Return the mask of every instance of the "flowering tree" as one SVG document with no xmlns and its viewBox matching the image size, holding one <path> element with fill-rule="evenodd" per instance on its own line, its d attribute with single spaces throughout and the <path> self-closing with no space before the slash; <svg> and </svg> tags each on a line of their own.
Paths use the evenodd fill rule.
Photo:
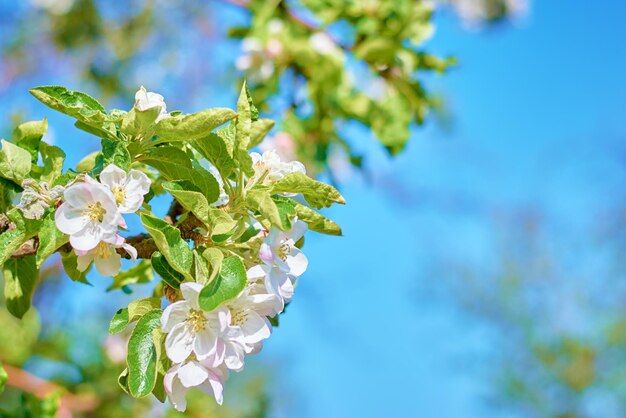
<svg viewBox="0 0 626 418">
<path fill-rule="evenodd" d="M 64 151 L 41 140 L 47 129 L 46 119 L 18 125 L 10 141 L 3 140 L 0 155 L 1 216 L 0 259 L 4 273 L 6 308 L 19 319 L 29 311 L 41 267 L 51 254 L 60 252 L 64 270 L 72 280 L 87 283 L 86 274 L 93 266 L 101 275 L 113 277 L 113 289 L 151 280 L 154 272 L 162 279 L 151 297 L 135 300 L 115 314 L 108 329 L 114 335 L 134 324 L 127 346 L 126 369 L 119 375 L 118 384 L 130 395 L 139 399 L 152 394 L 163 402 L 167 397 L 178 411 L 186 410 L 186 392 L 195 386 L 222 403 L 223 385 L 230 371 L 242 371 L 246 356 L 258 352 L 293 295 L 295 282 L 305 271 L 309 262 L 301 250 L 305 233 L 309 230 L 340 236 L 340 227 L 314 210 L 345 202 L 337 189 L 308 177 L 304 166 L 296 161 L 283 161 L 271 149 L 261 154 L 248 151 L 261 143 L 274 122 L 260 118 L 244 83 L 236 109 L 214 108 L 191 114 L 167 111 L 162 95 L 139 89 L 132 110 L 107 110 L 89 95 L 56 86 L 34 88 L 30 92 L 45 105 L 76 119 L 76 127 L 101 138 L 101 150 L 85 157 L 75 168 L 63 172 Z M 154 214 L 150 204 L 152 197 L 168 193 L 174 199 L 163 220 Z M 138 215 L 147 233 L 128 236 L 125 216 Z M 133 260 L 132 268 L 122 269 L 122 258 Z M 8 374 L 0 368 L 0 388 L 5 382 Z M 170 302 L 162 311 L 163 300 Z"/>
</svg>

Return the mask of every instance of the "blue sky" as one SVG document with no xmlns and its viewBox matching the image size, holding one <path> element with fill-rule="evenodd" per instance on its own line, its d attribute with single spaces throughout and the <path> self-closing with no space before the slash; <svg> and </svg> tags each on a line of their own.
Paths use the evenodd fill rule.
<svg viewBox="0 0 626 418">
<path fill-rule="evenodd" d="M 460 309 L 455 299 L 440 293 L 441 272 L 433 267 L 433 260 L 459 259 L 482 266 L 493 266 L 493 215 L 523 209 L 540 210 L 558 232 L 574 235 L 592 223 L 602 212 L 618 202 L 626 180 L 623 161 L 626 102 L 625 6 L 616 1 L 574 2 L 555 0 L 534 3 L 530 16 L 515 26 L 507 25 L 476 33 L 460 28 L 458 21 L 445 13 L 437 17 L 437 34 L 427 47 L 434 53 L 457 55 L 461 65 L 443 78 L 429 77 L 430 88 L 445 96 L 454 120 L 449 130 L 432 123 L 415 131 L 405 153 L 391 160 L 366 132 L 351 126 L 346 129 L 370 155 L 366 166 L 374 179 L 370 184 L 357 174 L 345 181 L 342 191 L 349 205 L 328 210 L 327 214 L 343 226 L 345 237 L 310 236 L 305 247 L 310 269 L 300 280 L 294 301 L 262 353 L 251 361 L 276 365 L 271 387 L 277 415 L 305 417 L 404 416 L 461 418 L 503 416 L 486 402 L 492 392 L 490 361 L 503 335 Z M 80 288 L 80 302 L 63 311 L 66 317 L 116 311 L 123 301 L 108 302 L 102 297 L 106 283 L 98 281 L 93 289 L 69 283 L 60 297 L 73 295 Z M 68 118 L 54 116 L 28 98 L 25 85 L 20 94 L 11 97 L 10 103 L 32 106 L 32 117 L 49 116 L 56 143 L 64 145 L 65 134 L 73 129 Z M 192 107 L 233 105 L 235 92 L 209 84 L 205 103 L 193 103 Z M 87 134 L 70 134 L 77 145 L 70 161 L 98 146 Z M 73 81 L 43 78 L 37 82 L 56 84 Z M 173 97 L 175 108 L 185 104 L 185 98 Z M 242 19 L 236 12 L 227 12 L 230 19 Z M 229 56 L 224 47 L 218 53 Z"/>
</svg>

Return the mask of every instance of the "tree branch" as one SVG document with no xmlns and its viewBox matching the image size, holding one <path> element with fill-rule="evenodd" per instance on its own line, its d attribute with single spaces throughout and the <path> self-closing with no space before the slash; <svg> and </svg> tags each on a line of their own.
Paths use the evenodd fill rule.
<svg viewBox="0 0 626 418">
<path fill-rule="evenodd" d="M 60 391 L 66 392 L 66 389 L 61 386 L 38 377 L 22 369 L 5 364 L 3 366 L 8 375 L 7 385 L 8 385 L 24 392 L 30 393 L 40 399 L 43 399 L 55 392 Z M 98 398 L 92 394 L 85 394 L 77 395 L 69 393 L 65 393 L 60 399 L 59 417 L 71 417 L 73 412 L 87 412 L 94 411 L 98 406 L 100 402 Z"/>
</svg>

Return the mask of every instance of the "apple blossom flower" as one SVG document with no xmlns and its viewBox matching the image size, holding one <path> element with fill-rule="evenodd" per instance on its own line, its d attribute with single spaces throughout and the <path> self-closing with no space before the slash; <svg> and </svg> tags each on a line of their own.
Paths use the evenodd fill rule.
<svg viewBox="0 0 626 418">
<path fill-rule="evenodd" d="M 177 411 L 184 412 L 186 408 L 186 395 L 189 389 L 196 387 L 209 395 L 214 397 L 217 403 L 221 405 L 223 401 L 223 384 L 227 377 L 228 371 L 223 367 L 213 368 L 204 361 L 191 360 L 185 363 L 174 364 L 166 373 L 164 379 L 164 385 L 168 398 Z"/>
<path fill-rule="evenodd" d="M 266 292 L 276 297 L 272 305 L 272 313 L 265 316 L 273 316 L 282 312 L 286 303 L 290 301 L 293 296 L 294 290 L 294 282 L 297 278 L 285 272 L 276 266 L 265 264 L 259 264 L 249 269 L 247 273 L 249 282 L 256 283 L 260 281 L 264 287 Z"/>
<path fill-rule="evenodd" d="M 113 238 L 117 234 L 118 226 L 125 225 L 124 221 L 117 208 L 114 196 L 107 187 L 86 176 L 85 182 L 75 183 L 64 190 L 64 203 L 57 208 L 55 215 L 55 222 L 58 229 L 62 232 L 70 236 L 69 240 L 72 248 L 85 251 L 93 250 L 101 241 Z"/>
<path fill-rule="evenodd" d="M 144 195 L 149 192 L 151 181 L 142 171 L 131 169 L 128 175 L 125 171 L 113 164 L 109 164 L 100 174 L 100 182 L 109 188 L 114 197 L 120 213 L 124 214 L 133 213 L 137 211 L 144 201 Z"/>
<path fill-rule="evenodd" d="M 297 161 L 283 162 L 275 150 L 267 150 L 262 155 L 256 152 L 250 153 L 257 181 L 261 181 L 262 185 L 270 185 L 280 180 L 289 174 L 297 172 L 306 174 L 306 170 L 303 164 Z M 285 196 L 294 194 L 290 194 L 284 193 Z"/>
<path fill-rule="evenodd" d="M 230 326 L 241 328 L 243 346 L 245 353 L 249 354 L 260 350 L 260 343 L 271 335 L 271 325 L 266 317 L 275 315 L 275 311 L 280 305 L 279 298 L 275 295 L 260 291 L 256 285 L 251 285 L 244 290 L 238 297 L 225 303 L 230 313 Z"/>
<path fill-rule="evenodd" d="M 295 219 L 290 230 L 286 232 L 280 230 L 276 228 L 272 228 L 259 249 L 259 258 L 268 265 L 273 265 L 285 272 L 296 277 L 304 273 L 308 265 L 308 261 L 305 255 L 295 245 L 304 235 L 308 228 L 307 223 Z"/>
<path fill-rule="evenodd" d="M 55 205 L 60 200 L 65 187 L 58 185 L 49 190 L 47 182 L 38 182 L 33 179 L 25 179 L 22 183 L 23 190 L 19 204 L 15 206 L 22 211 L 25 218 L 32 219 L 41 219 L 44 213 L 47 208 Z"/>
<path fill-rule="evenodd" d="M 166 110 L 166 105 L 163 96 L 157 93 L 152 92 L 148 92 L 142 85 L 135 95 L 135 108 L 140 111 L 145 111 L 156 107 L 160 108 L 160 112 L 155 122 L 157 122 L 165 118 L 170 117 Z"/>
<path fill-rule="evenodd" d="M 166 354 L 175 363 L 185 361 L 193 351 L 198 360 L 203 360 L 214 354 L 216 350 L 218 335 L 228 327 L 227 319 L 224 313 L 225 309 L 208 312 L 203 311 L 200 307 L 198 300 L 202 285 L 190 282 L 181 284 L 180 289 L 182 293 L 184 300 L 172 303 L 165 309 L 161 318 L 162 331 L 168 334 L 165 341 Z"/>
<path fill-rule="evenodd" d="M 113 237 L 105 239 L 99 242 L 97 246 L 91 250 L 87 251 L 74 249 L 77 256 L 77 268 L 80 272 L 87 270 L 93 261 L 99 274 L 106 276 L 114 276 L 119 273 L 121 266 L 121 257 L 116 250 L 118 248 L 123 248 L 131 257 L 135 261 L 137 257 L 137 250 L 131 245 L 126 243 L 124 238 L 118 234 Z"/>
<path fill-rule="evenodd" d="M 223 322 L 228 325 L 221 329 L 217 337 L 217 342 L 215 351 L 207 358 L 207 362 L 214 367 L 224 364 L 229 369 L 235 371 L 239 371 L 243 369 L 246 350 L 245 345 L 245 338 L 243 330 L 238 325 L 233 325 L 231 313 L 229 309 L 223 307 L 218 309 L 218 314 Z"/>
</svg>

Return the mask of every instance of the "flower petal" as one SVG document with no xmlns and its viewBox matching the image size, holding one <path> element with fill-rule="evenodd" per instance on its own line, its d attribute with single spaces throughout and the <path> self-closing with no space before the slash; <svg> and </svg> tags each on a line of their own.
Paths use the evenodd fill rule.
<svg viewBox="0 0 626 418">
<path fill-rule="evenodd" d="M 104 168 L 100 174 L 100 182 L 105 185 L 112 189 L 115 185 L 125 185 L 127 176 L 125 171 L 113 164 L 109 164 L 108 166 Z"/>
<path fill-rule="evenodd" d="M 180 285 L 180 289 L 185 300 L 189 302 L 191 309 L 200 309 L 198 301 L 200 291 L 203 289 L 202 285 L 198 283 L 187 282 Z"/>
<path fill-rule="evenodd" d="M 217 337 L 213 331 L 209 328 L 196 332 L 194 343 L 193 350 L 200 361 L 207 358 L 215 352 L 217 343 Z"/>
<path fill-rule="evenodd" d="M 72 207 L 69 203 L 65 202 L 55 211 L 55 223 L 58 229 L 65 234 L 72 235 L 82 230 L 88 222 L 88 218 L 83 216 L 83 210 L 80 208 Z"/>
<path fill-rule="evenodd" d="M 172 382 L 171 388 L 172 390 L 168 394 L 168 398 L 176 410 L 183 412 L 186 410 L 187 403 L 186 400 L 186 396 L 188 389 L 183 386 L 179 378 L 175 377 Z"/>
<path fill-rule="evenodd" d="M 182 362 L 188 358 L 192 351 L 194 339 L 185 323 L 179 323 L 173 327 L 171 331 L 168 334 L 165 341 L 165 346 L 167 355 L 173 362 L 178 363 Z"/>
<path fill-rule="evenodd" d="M 209 376 L 208 370 L 195 361 L 191 361 L 180 367 L 178 371 L 178 376 L 182 385 L 187 388 L 194 387 L 199 385 L 206 380 Z"/>
<path fill-rule="evenodd" d="M 216 401 L 221 406 L 223 402 L 223 385 L 222 381 L 219 376 L 211 371 L 209 371 L 207 380 L 199 386 L 199 389 L 209 395 L 214 397 Z"/>
<path fill-rule="evenodd" d="M 179 301 L 173 303 L 165 308 L 161 317 L 161 322 L 162 332 L 169 333 L 173 328 L 175 326 L 182 323 L 186 320 L 189 310 L 189 304 L 185 301 Z"/>
<path fill-rule="evenodd" d="M 292 246 L 290 251 L 286 259 L 286 263 L 289 269 L 289 273 L 297 277 L 303 274 L 306 270 L 308 266 L 308 259 L 298 247 Z"/>
<path fill-rule="evenodd" d="M 111 252 L 104 257 L 95 257 L 95 265 L 97 270 L 102 276 L 111 277 L 116 275 L 119 273 L 121 266 L 121 257 L 115 250 L 111 245 L 109 249 Z"/>
<path fill-rule="evenodd" d="M 261 317 L 256 311 L 248 311 L 246 321 L 240 326 L 244 334 L 246 344 L 254 344 L 268 338 L 271 334 L 271 329 L 265 318 Z"/>
</svg>

